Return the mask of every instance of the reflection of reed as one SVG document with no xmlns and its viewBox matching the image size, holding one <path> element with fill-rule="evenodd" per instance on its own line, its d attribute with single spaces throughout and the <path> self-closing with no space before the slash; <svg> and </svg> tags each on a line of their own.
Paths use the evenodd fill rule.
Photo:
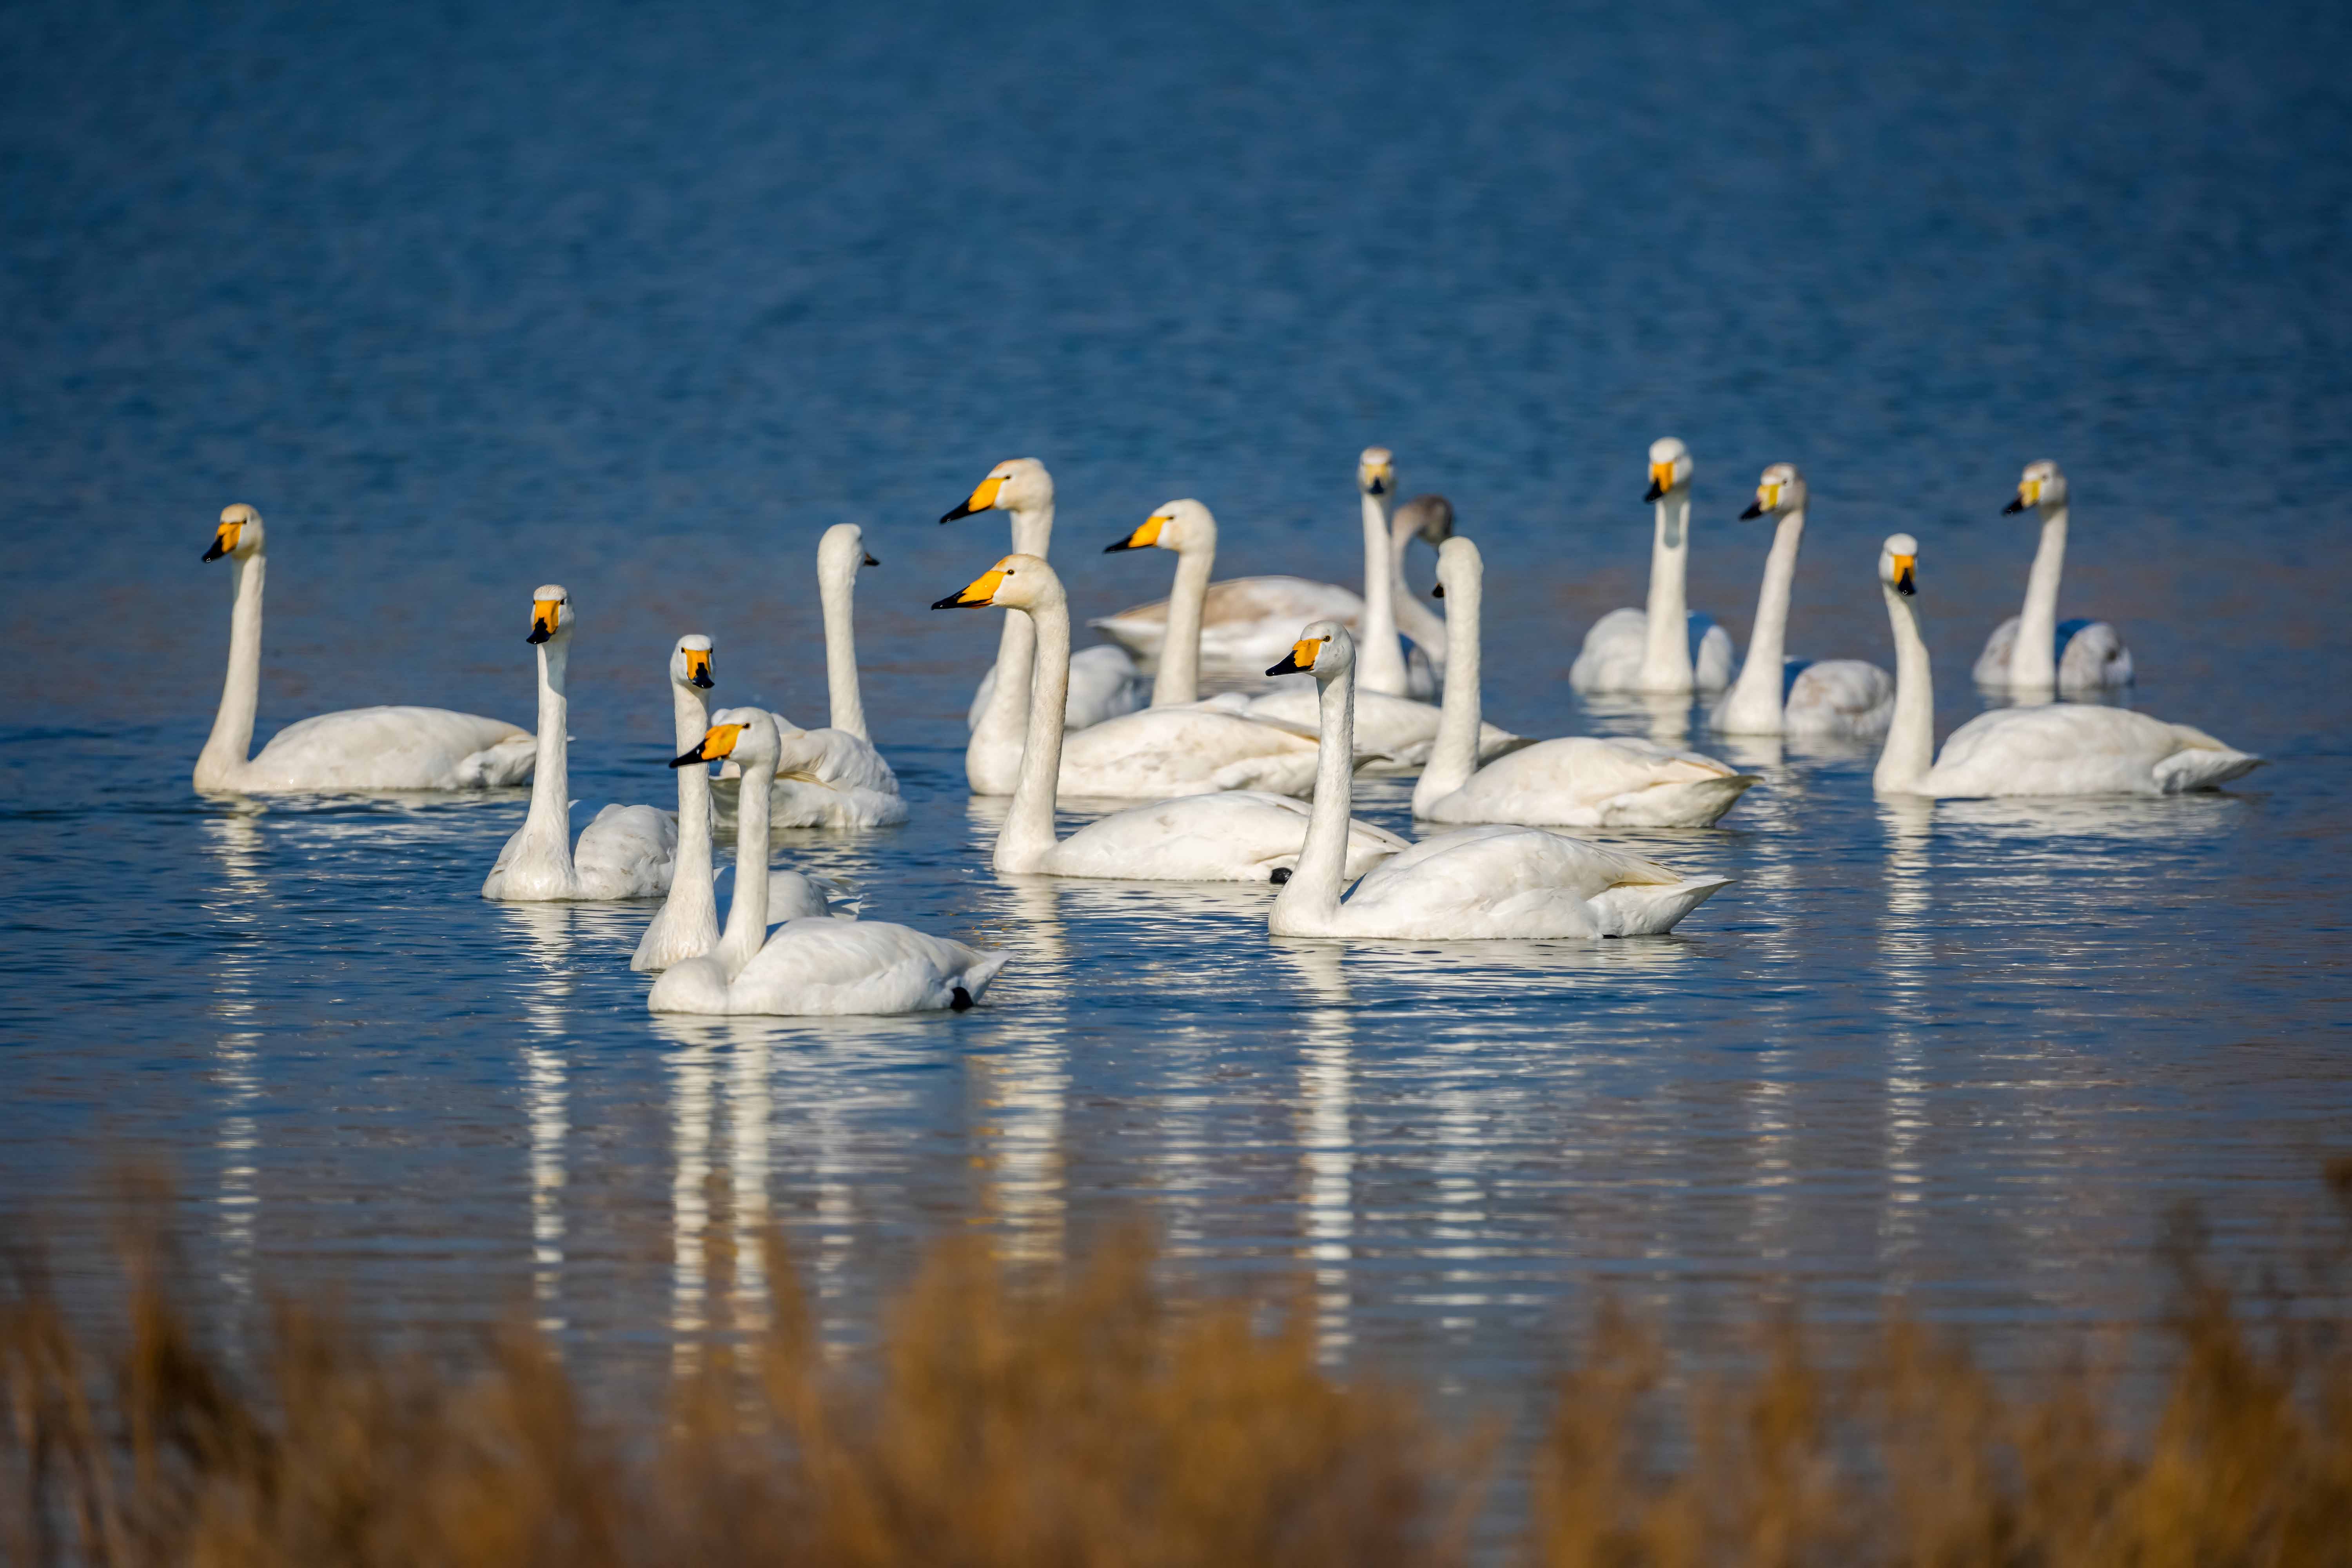
<svg viewBox="0 0 2352 1568">
<path fill-rule="evenodd" d="M 1885 1160 L 1887 1185 L 1880 1226 L 1879 1260 L 1886 1286 L 1898 1293 L 1912 1283 L 1912 1266 L 1924 1232 L 1925 1169 L 1919 1145 L 1927 1129 L 1927 1092 L 1921 1030 L 1927 1024 L 1927 1000 L 1933 953 L 1927 926 L 1932 914 L 1931 847 L 1936 806 L 1915 797 L 1884 796 L 1877 809 L 1888 843 L 1879 926 L 1880 964 L 1886 985 Z"/>
<path fill-rule="evenodd" d="M 568 1132 L 568 1072 L 564 1050 L 572 984 L 569 970 L 574 911 L 564 904 L 499 904 L 502 917 L 521 926 L 540 974 L 525 987 L 524 1018 L 531 1035 L 522 1050 L 530 1142 L 531 1215 L 533 1287 L 540 1328 L 552 1334 L 566 1326 L 560 1307 L 565 1228 L 563 1204 Z"/>
<path fill-rule="evenodd" d="M 1317 1301 L 1318 1357 L 1328 1364 L 1341 1359 L 1352 1339 L 1349 1268 L 1353 1242 L 1352 998 L 1343 968 L 1343 950 L 1332 943 L 1277 942 L 1275 946 L 1317 1005 L 1307 1014 L 1300 1071 L 1301 1129 L 1299 1138 L 1307 1180 L 1306 1208 L 1307 1255 L 1312 1261 Z"/>
<path fill-rule="evenodd" d="M 254 812 L 241 811 L 204 819 L 205 837 L 222 867 L 226 882 L 210 911 L 225 929 L 214 943 L 219 961 L 215 1013 L 226 1026 L 214 1046 L 215 1077 L 223 1092 L 215 1142 L 219 1162 L 216 1209 L 220 1226 L 221 1281 L 241 1310 L 251 1300 L 258 1208 L 257 1105 L 260 1091 L 254 994 L 256 958 L 260 947 L 258 907 L 269 889 L 260 872 L 261 836 Z"/>
</svg>

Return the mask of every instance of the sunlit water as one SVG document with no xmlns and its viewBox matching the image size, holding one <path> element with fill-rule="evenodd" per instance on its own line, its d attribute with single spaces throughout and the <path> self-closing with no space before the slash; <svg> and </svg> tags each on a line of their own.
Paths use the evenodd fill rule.
<svg viewBox="0 0 2352 1568">
<path fill-rule="evenodd" d="M 2257 1259 L 2352 1122 L 2345 1026 L 2348 330 L 2343 15 L 1875 17 L 1824 7 L 1528 16 L 1445 8 L 1134 18 L 1122 12 L 479 16 L 152 13 L 100 23 L 68 6 L 0 12 L 7 601 L 0 704 L 0 1198 L 46 1216 L 70 1279 L 97 1279 L 96 1178 L 129 1156 L 176 1173 L 196 1279 L 234 1312 L 307 1280 L 402 1325 L 529 1316 L 649 1377 L 769 1312 L 772 1284 L 745 1237 L 780 1226 L 829 1336 L 854 1340 L 924 1238 L 982 1223 L 1010 1256 L 1053 1261 L 1135 1217 L 1214 1273 L 1308 1283 L 1323 1349 L 1497 1398 L 1526 1387 L 1602 1288 L 1696 1332 L 1791 1300 L 1842 1316 L 1892 1296 L 1983 1331 L 2145 1310 L 2164 1211 L 2200 1200 L 2234 1256 Z M 1097 553 L 1165 498 L 1198 494 L 1223 521 L 1223 568 L 1355 579 L 1355 450 L 1394 446 L 1407 491 L 1444 489 L 1488 558 L 1488 715 L 1524 733 L 1681 731 L 1690 714 L 1584 710 L 1563 681 L 1585 625 L 1642 592 L 1643 446 L 1671 430 L 1699 459 L 1693 599 L 1745 636 L 1765 536 L 1731 520 L 1765 462 L 1801 460 L 1816 494 L 1791 648 L 1891 660 L 1871 565 L 1885 531 L 1917 532 L 1944 729 L 1977 708 L 1967 665 L 2021 593 L 2031 529 L 1996 515 L 2026 459 L 2058 456 L 2078 497 L 2064 608 L 2116 621 L 2145 672 L 2134 702 L 2273 759 L 2226 795 L 2160 802 L 1899 805 L 1873 799 L 1867 756 L 1747 755 L 1767 778 L 1717 830 L 1622 840 L 1739 879 L 1664 940 L 1330 947 L 1266 939 L 1267 889 L 1007 881 L 987 868 L 994 816 L 962 789 L 960 717 L 996 623 L 925 611 L 1003 552 L 1002 522 L 933 523 L 998 458 L 1034 451 L 1061 479 L 1057 551 L 1083 614 L 1164 593 L 1169 557 Z M 272 531 L 262 733 L 312 710 L 405 700 L 530 719 L 529 590 L 572 589 L 575 821 L 605 799 L 669 801 L 667 648 L 688 629 L 717 639 L 719 697 L 824 717 L 811 559 L 824 526 L 856 520 L 884 564 L 859 586 L 866 704 L 915 808 L 903 829 L 776 836 L 781 859 L 855 885 L 870 913 L 1015 952 L 978 1012 L 908 1020 L 657 1022 L 626 962 L 650 906 L 493 907 L 476 891 L 523 800 L 219 802 L 188 790 L 226 644 L 224 571 L 196 559 L 228 500 L 257 503 Z M 1406 784 L 1364 784 L 1363 813 L 1404 831 Z"/>
</svg>

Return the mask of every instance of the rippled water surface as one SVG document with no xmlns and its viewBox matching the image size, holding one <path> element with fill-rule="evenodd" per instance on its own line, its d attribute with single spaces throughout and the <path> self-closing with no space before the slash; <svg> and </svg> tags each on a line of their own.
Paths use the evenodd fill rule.
<svg viewBox="0 0 2352 1568">
<path fill-rule="evenodd" d="M 1102 1223 L 1139 1215 L 1215 1270 L 1312 1279 L 1326 1346 L 1499 1395 L 1523 1385 L 1602 1285 L 1696 1327 L 1794 1298 L 1842 1314 L 1892 1294 L 1984 1329 L 2143 1310 L 2160 1215 L 2189 1197 L 2249 1257 L 2352 1125 L 2345 932 L 2352 305 L 2345 14 L 1980 7 L 1965 17 L 1773 7 L 899 10 L 212 10 L 17 5 L 0 13 L 0 426 L 11 547 L 0 699 L 0 1197 L 70 1240 L 98 1172 L 140 1150 L 177 1172 L 198 1275 L 233 1305 L 267 1279 L 336 1281 L 352 1303 L 404 1323 L 534 1314 L 652 1369 L 678 1335 L 758 1321 L 768 1286 L 735 1238 L 782 1225 L 835 1334 L 854 1335 L 922 1238 L 978 1219 L 1020 1256 L 1059 1258 Z M 1669 938 L 1602 943 L 1324 946 L 1267 940 L 1267 890 L 1004 880 L 987 868 L 994 815 L 962 788 L 961 712 L 996 625 L 925 610 L 1002 552 L 1002 522 L 934 523 L 998 458 L 1034 452 L 1061 481 L 1058 553 L 1082 615 L 1164 593 L 1169 557 L 1097 553 L 1165 498 L 1197 494 L 1223 523 L 1223 569 L 1355 579 L 1355 451 L 1392 445 L 1406 490 L 1443 489 L 1488 558 L 1488 714 L 1522 733 L 1677 732 L 1688 714 L 1587 710 L 1564 686 L 1584 626 L 1643 592 L 1644 444 L 1673 431 L 1698 456 L 1694 599 L 1745 638 L 1765 536 L 1733 519 L 1764 463 L 1802 462 L 1815 490 L 1791 649 L 1892 660 L 1871 566 L 1885 531 L 1916 532 L 1945 729 L 1978 707 L 1966 666 L 2021 592 L 2030 531 L 1996 514 L 2026 459 L 2059 457 L 2077 493 L 2064 606 L 2121 626 L 2145 677 L 2132 701 L 2273 759 L 2225 795 L 2157 802 L 1895 805 L 1873 799 L 1867 755 L 1748 756 L 1768 778 L 1714 831 L 1626 837 L 1662 858 L 1739 878 Z M 656 1022 L 626 963 L 647 906 L 492 907 L 476 890 L 523 799 L 224 802 L 189 791 L 226 642 L 223 570 L 196 559 L 229 500 L 270 519 L 263 731 L 322 709 L 404 700 L 530 720 L 529 590 L 559 580 L 575 595 L 572 784 L 583 804 L 670 798 L 667 648 L 685 630 L 717 639 L 720 698 L 823 717 L 812 552 L 824 526 L 855 520 L 883 563 L 858 590 L 867 709 L 915 807 L 901 829 L 777 835 L 781 859 L 854 883 L 871 914 L 1013 949 L 1016 960 L 974 1014 L 890 1021 Z M 1365 813 L 1405 831 L 1407 785 L 1377 781 Z"/>
</svg>

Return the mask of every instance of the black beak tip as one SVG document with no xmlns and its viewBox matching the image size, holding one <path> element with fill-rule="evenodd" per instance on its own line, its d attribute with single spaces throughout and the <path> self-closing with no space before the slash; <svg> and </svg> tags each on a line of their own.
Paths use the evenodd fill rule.
<svg viewBox="0 0 2352 1568">
<path fill-rule="evenodd" d="M 1295 654 L 1285 655 L 1283 659 L 1265 672 L 1268 677 L 1300 672 L 1300 668 L 1296 661 Z"/>
<path fill-rule="evenodd" d="M 971 515 L 971 510 L 968 501 L 959 503 L 956 507 L 942 515 L 939 521 L 943 524 Z"/>
<path fill-rule="evenodd" d="M 202 555 L 201 560 L 205 563 L 222 558 L 226 552 L 216 539 Z"/>
<path fill-rule="evenodd" d="M 878 566 L 881 563 L 869 552 L 864 555 L 863 562 L 864 566 L 874 567 Z"/>
<path fill-rule="evenodd" d="M 1441 583 L 1433 587 L 1432 591 L 1432 597 L 1438 599 L 1445 598 L 1444 585 Z"/>
<path fill-rule="evenodd" d="M 670 761 L 667 766 L 674 769 L 703 763 L 705 760 L 698 744 L 696 748 Z"/>
<path fill-rule="evenodd" d="M 935 610 L 961 607 L 961 593 L 951 595 L 933 603 L 930 607 Z"/>
<path fill-rule="evenodd" d="M 1754 520 L 1763 515 L 1763 509 L 1760 503 L 1751 502 L 1739 515 L 1740 520 Z"/>
<path fill-rule="evenodd" d="M 1379 496 L 1387 493 L 1387 482 L 1378 478 L 1374 478 L 1370 482 L 1367 488 L 1369 493 L 1374 496 Z"/>
<path fill-rule="evenodd" d="M 699 689 L 709 689 L 713 688 L 715 683 L 708 674 L 698 672 L 690 679 L 690 684 Z"/>
<path fill-rule="evenodd" d="M 2021 498 L 2012 498 L 2001 510 L 2001 515 L 2011 515 L 2019 513 L 2025 510 L 2025 503 Z"/>
<path fill-rule="evenodd" d="M 1131 548 L 1129 541 L 1126 539 L 1121 539 L 1106 546 L 1103 552 L 1108 553 L 1123 552 Z"/>
<path fill-rule="evenodd" d="M 1271 871 L 1269 880 L 1273 885 L 1279 886 L 1285 885 L 1292 879 L 1293 868 L 1286 867 L 1277 867 Z"/>
<path fill-rule="evenodd" d="M 1653 503 L 1662 499 L 1665 490 L 1654 480 L 1644 493 L 1643 501 Z"/>
<path fill-rule="evenodd" d="M 1895 584 L 1897 593 L 1904 596 L 1913 596 L 1916 592 L 1915 581 L 1911 574 L 1906 573 L 1899 576 Z"/>
<path fill-rule="evenodd" d="M 526 639 L 528 644 L 536 645 L 543 644 L 551 639 L 551 633 L 542 626 L 536 626 Z"/>
</svg>

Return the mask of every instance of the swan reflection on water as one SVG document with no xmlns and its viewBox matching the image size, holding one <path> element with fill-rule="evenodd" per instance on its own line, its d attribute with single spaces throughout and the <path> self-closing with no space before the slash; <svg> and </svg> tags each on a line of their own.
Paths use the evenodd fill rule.
<svg viewBox="0 0 2352 1568">
<path fill-rule="evenodd" d="M 565 1047 L 573 981 L 571 970 L 574 923 L 583 911 L 562 903 L 512 903 L 495 906 L 503 923 L 520 933 L 532 965 L 524 981 L 521 1007 L 528 1035 L 522 1047 L 522 1073 L 530 1132 L 532 1289 L 539 1328 L 552 1335 L 566 1327 L 561 1305 L 565 1233 L 564 1198 L 568 1136 L 568 1072 Z"/>
<path fill-rule="evenodd" d="M 1645 738 L 1663 745 L 1684 746 L 1691 737 L 1694 700 L 1691 695 L 1633 693 L 1583 693 L 1577 697 L 1586 721 L 1585 731 L 1597 736 Z"/>
<path fill-rule="evenodd" d="M 1307 1012 L 1300 1054 L 1297 1137 L 1305 1176 L 1305 1254 L 1311 1263 L 1316 1303 L 1318 1359 L 1329 1365 L 1343 1358 L 1351 1341 L 1349 1272 L 1354 1238 L 1353 1179 L 1356 1145 L 1352 1131 L 1354 1002 L 1344 966 L 1344 950 L 1332 943 L 1276 941 L 1273 946 L 1313 1005 Z"/>
<path fill-rule="evenodd" d="M 2235 830 L 2242 821 L 2244 802 L 2227 791 L 2200 791 L 2168 796 L 2002 797 L 1941 801 L 1935 805 L 1940 822 L 1995 837 L 2036 841 L 2073 838 L 2109 838 L 2138 845 L 2212 839 Z M 2063 847 L 2053 847 L 2049 853 L 2066 854 Z"/>
<path fill-rule="evenodd" d="M 270 888 L 261 870 L 264 844 L 254 806 L 204 819 L 205 845 L 222 867 L 221 896 L 206 904 L 206 912 L 225 928 L 212 945 L 218 963 L 215 1012 L 224 1026 L 214 1044 L 214 1077 L 221 1091 L 220 1120 L 215 1141 L 219 1161 L 215 1204 L 220 1227 L 220 1279 L 240 1314 L 251 1302 L 259 1197 L 257 1179 L 258 1140 L 256 1110 L 261 1089 L 255 997 L 258 953 L 264 950 L 258 911 L 267 905 Z"/>
<path fill-rule="evenodd" d="M 1890 1289 L 1900 1294 L 1915 1282 L 1914 1264 L 1924 1242 L 1926 1164 L 1920 1145 L 1928 1126 L 1924 1032 L 1935 960 L 1930 932 L 1933 911 L 1932 858 L 1937 804 L 1917 796 L 1884 795 L 1876 803 L 1887 849 L 1877 931 L 1880 969 L 1885 982 L 1884 1160 L 1885 1185 L 1879 1221 L 1878 1262 Z"/>
</svg>

